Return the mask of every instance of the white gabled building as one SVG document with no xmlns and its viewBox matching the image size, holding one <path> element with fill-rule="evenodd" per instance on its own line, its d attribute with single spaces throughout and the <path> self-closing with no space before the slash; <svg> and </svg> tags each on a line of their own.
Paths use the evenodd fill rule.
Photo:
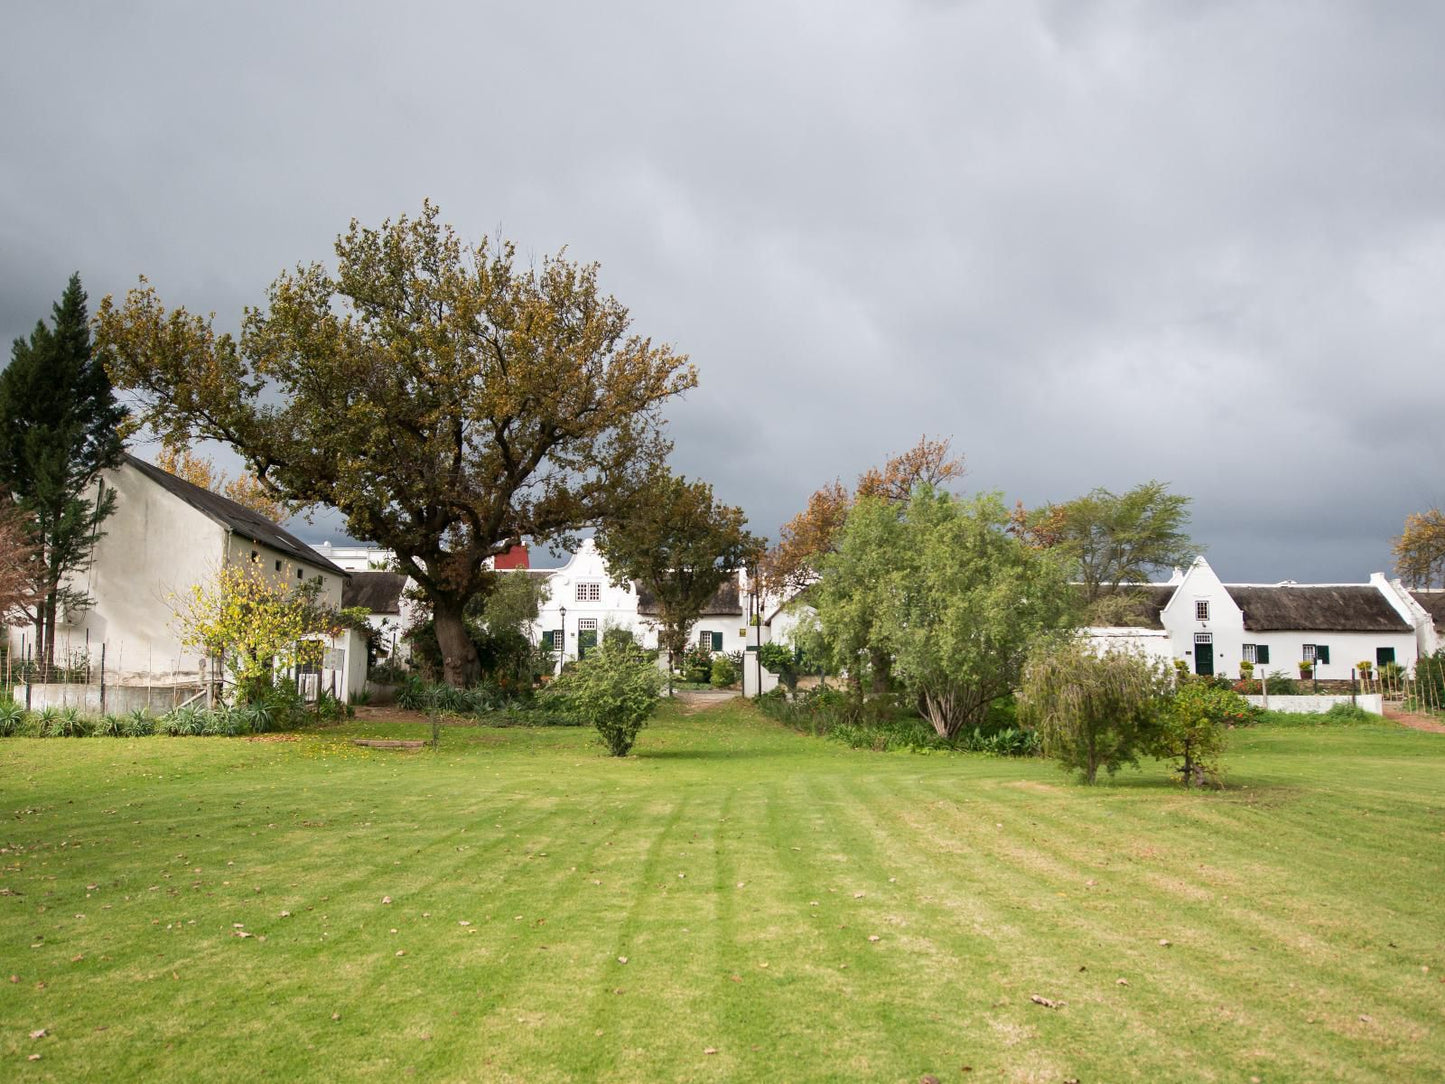
<svg viewBox="0 0 1445 1084">
<path fill-rule="evenodd" d="M 1166 584 L 1137 585 L 1131 589 L 1142 593 L 1139 627 L 1088 628 L 1085 634 L 1102 647 L 1112 643 L 1137 647 L 1154 656 L 1184 659 L 1195 674 L 1238 675 L 1241 661 L 1254 663 L 1256 676 L 1277 672 L 1296 677 L 1301 660 L 1313 660 L 1319 679 L 1348 679 L 1359 662 L 1368 661 L 1376 667 L 1392 661 L 1408 669 L 1414 666 L 1422 646 L 1421 622 L 1429 620 L 1423 608 L 1406 601 L 1409 593 L 1377 572 L 1364 584 L 1224 584 L 1205 559 L 1201 557 Z"/>
<path fill-rule="evenodd" d="M 658 648 L 657 606 L 650 593 L 635 584 L 613 585 L 604 558 L 591 538 L 585 540 L 564 566 L 553 570 L 530 570 L 532 575 L 546 575 L 551 595 L 541 609 L 535 627 L 537 641 L 550 650 L 559 651 L 564 659 L 576 659 L 599 641 L 602 631 L 610 627 L 626 629 L 643 648 Z M 716 593 L 689 634 L 692 642 L 716 653 L 742 651 L 747 645 L 749 599 L 743 573 L 738 573 Z"/>
<path fill-rule="evenodd" d="M 177 627 L 176 608 L 195 585 L 210 583 L 225 565 L 253 564 L 281 582 L 320 581 L 320 602 L 338 609 L 347 573 L 279 525 L 225 497 L 192 484 L 127 453 L 118 467 L 102 472 L 101 484 L 116 495 L 115 511 L 103 524 L 90 566 L 75 582 L 94 600 L 91 607 L 64 612 L 56 630 L 56 663 L 85 659 L 91 683 L 103 680 L 111 686 L 157 687 L 205 685 L 211 668 L 196 648 L 184 645 Z M 343 698 L 363 687 L 366 673 L 365 639 L 350 631 L 328 640 L 325 663 L 313 684 Z M 10 632 L 12 652 L 34 641 L 34 629 L 23 627 Z"/>
</svg>

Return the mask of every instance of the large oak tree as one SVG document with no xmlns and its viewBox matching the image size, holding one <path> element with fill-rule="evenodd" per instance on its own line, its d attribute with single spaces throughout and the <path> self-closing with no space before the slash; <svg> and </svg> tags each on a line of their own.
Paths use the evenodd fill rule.
<svg viewBox="0 0 1445 1084">
<path fill-rule="evenodd" d="M 352 534 L 388 547 L 430 600 L 447 682 L 464 685 L 476 677 L 478 660 L 464 621 L 465 606 L 490 583 L 485 561 L 527 538 L 550 540 L 604 520 L 670 448 L 662 433 L 661 404 L 696 383 L 695 369 L 672 348 L 629 333 L 628 309 L 598 289 L 598 269 L 556 255 L 535 268 L 518 268 L 510 243 L 465 245 L 428 202 L 420 215 L 366 229 L 355 221 L 336 244 L 337 267 L 302 266 L 275 279 L 264 306 L 245 311 L 239 338 L 213 331 L 212 320 L 165 307 L 145 281 L 119 304 L 107 298 L 98 317 L 98 339 L 118 384 L 139 396 L 142 421 L 176 444 L 203 437 L 229 443 L 276 497 L 340 509 Z"/>
</svg>

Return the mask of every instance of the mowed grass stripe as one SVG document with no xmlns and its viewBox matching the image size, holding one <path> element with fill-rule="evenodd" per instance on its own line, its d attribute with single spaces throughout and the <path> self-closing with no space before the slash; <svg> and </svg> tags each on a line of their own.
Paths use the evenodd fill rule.
<svg viewBox="0 0 1445 1084">
<path fill-rule="evenodd" d="M 991 1079 L 1414 1080 L 1444 1076 L 1440 897 L 1444 742 L 1387 728 L 1267 728 L 1236 733 L 1230 791 L 1192 796 L 1167 787 L 1157 767 L 1092 791 L 1071 786 L 1047 763 L 868 754 L 797 736 L 736 705 L 684 719 L 669 708 L 624 763 L 599 756 L 588 732 L 447 730 L 440 753 L 391 755 L 351 749 L 347 727 L 275 746 L 220 739 L 0 743 L 0 807 L 8 812 L 0 898 L 0 959 L 18 961 L 19 983 L 0 982 L 0 1055 L 39 1079 L 145 1079 L 726 1080 Z M 32 1028 L 50 1025 L 41 1063 L 26 1063 Z M 1033 991 L 1067 1002 L 1054 1010 L 1027 1001 Z M 1132 985 L 1114 986 L 1116 959 Z"/>
</svg>

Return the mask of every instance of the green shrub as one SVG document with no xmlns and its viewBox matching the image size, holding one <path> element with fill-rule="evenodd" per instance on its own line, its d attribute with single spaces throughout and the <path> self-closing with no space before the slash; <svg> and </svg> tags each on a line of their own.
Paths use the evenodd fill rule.
<svg viewBox="0 0 1445 1084">
<path fill-rule="evenodd" d="M 656 665 L 634 645 L 602 645 L 582 660 L 569 672 L 549 686 L 548 696 L 564 698 L 568 709 L 596 727 L 611 756 L 625 756 L 630 751 L 640 730 L 657 706 L 662 680 Z"/>
<path fill-rule="evenodd" d="M 760 646 L 758 656 L 762 666 L 777 676 L 790 695 L 796 693 L 799 670 L 798 651 L 780 643 L 769 642 Z"/>
<path fill-rule="evenodd" d="M 1274 671 L 1265 676 L 1265 691 L 1271 695 L 1299 695 L 1300 689 L 1297 681 L 1278 671 Z"/>
<path fill-rule="evenodd" d="M 1350 704 L 1341 702 L 1333 705 L 1322 715 L 1325 720 L 1332 723 L 1374 724 L 1381 722 L 1381 717 L 1369 712 L 1355 704 Z"/>
<path fill-rule="evenodd" d="M 721 689 L 733 685 L 737 679 L 737 673 L 731 660 L 726 654 L 718 654 L 713 657 L 710 672 L 710 682 L 713 687 Z"/>
</svg>

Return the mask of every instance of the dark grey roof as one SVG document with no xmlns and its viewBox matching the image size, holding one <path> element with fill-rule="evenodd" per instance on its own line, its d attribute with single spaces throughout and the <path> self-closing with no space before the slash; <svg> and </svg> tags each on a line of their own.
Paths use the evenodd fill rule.
<svg viewBox="0 0 1445 1084">
<path fill-rule="evenodd" d="M 1410 632 L 1412 628 L 1376 587 L 1360 585 L 1326 586 L 1225 586 L 1227 592 L 1244 613 L 1244 629 L 1255 631 Z"/>
<path fill-rule="evenodd" d="M 210 518 L 228 528 L 238 535 L 345 578 L 347 573 L 280 526 L 260 514 L 210 490 L 197 486 L 130 454 L 125 454 L 124 462 Z"/>
<path fill-rule="evenodd" d="M 1410 593 L 1414 600 L 1428 612 L 1437 631 L 1445 631 L 1445 590 L 1435 589 L 1412 589 Z"/>
<path fill-rule="evenodd" d="M 342 607 L 363 607 L 372 614 L 385 615 L 399 615 L 401 598 L 407 579 L 406 574 L 387 571 L 356 571 L 343 584 Z"/>
<path fill-rule="evenodd" d="M 743 612 L 741 603 L 739 585 L 736 578 L 732 578 L 721 586 L 704 608 L 700 616 L 736 616 L 741 617 Z M 639 583 L 633 583 L 638 597 L 638 613 L 643 616 L 654 617 L 658 615 L 658 605 L 654 594 Z"/>
</svg>

